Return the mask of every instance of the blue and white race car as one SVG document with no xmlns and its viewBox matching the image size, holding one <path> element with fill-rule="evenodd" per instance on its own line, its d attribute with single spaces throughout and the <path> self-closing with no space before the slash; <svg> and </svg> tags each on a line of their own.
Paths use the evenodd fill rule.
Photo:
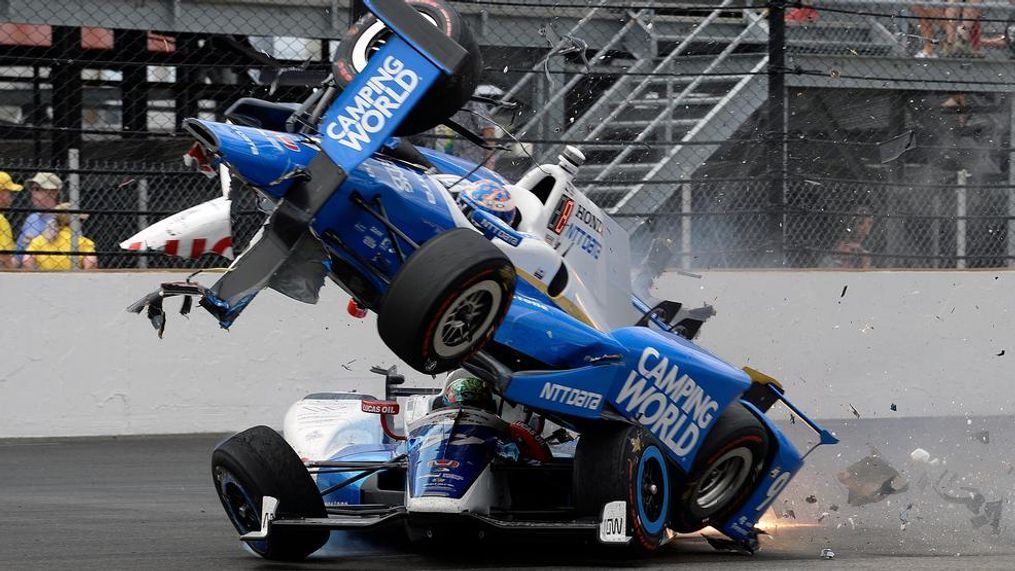
<svg viewBox="0 0 1015 571">
<path fill-rule="evenodd" d="M 734 367 L 692 342 L 704 319 L 671 301 L 650 306 L 631 294 L 627 233 L 572 184 L 583 159 L 578 149 L 567 149 L 557 164 L 539 165 L 512 185 L 488 169 L 433 151 L 417 149 L 400 138 L 443 122 L 473 94 L 481 67 L 477 47 L 462 19 L 442 0 L 367 0 L 371 13 L 351 27 L 340 47 L 333 77 L 300 106 L 242 99 L 227 113 L 230 123 L 191 119 L 185 126 L 199 143 L 193 154 L 257 191 L 271 213 L 260 235 L 215 284 L 167 283 L 129 308 L 146 312 L 160 333 L 165 323 L 163 298 L 182 294 L 187 311 L 194 297 L 227 328 L 266 286 L 299 300 L 313 303 L 327 278 L 351 295 L 354 309 L 376 311 L 379 337 L 401 360 L 427 375 L 449 372 L 445 389 L 433 397 L 415 398 L 404 431 L 391 425 L 399 410 L 397 377 L 388 377 L 393 390 L 383 400 L 330 394 L 309 397 L 298 409 L 325 427 L 329 445 L 310 449 L 295 420 L 287 441 L 267 427 L 254 427 L 223 442 L 212 455 L 215 487 L 230 519 L 252 550 L 269 559 L 297 560 L 319 550 L 334 529 L 352 532 L 389 528 L 426 542 L 454 529 L 456 536 L 512 533 L 575 536 L 648 554 L 679 533 L 714 527 L 747 552 L 757 549 L 756 522 L 803 464 L 803 457 L 765 412 L 779 400 L 815 431 L 818 445 L 837 440 L 784 398 L 780 384 L 756 371 Z M 124 243 L 124 247 L 198 251 L 198 245 L 229 246 L 217 233 L 229 224 L 222 198 L 164 221 Z"/>
</svg>

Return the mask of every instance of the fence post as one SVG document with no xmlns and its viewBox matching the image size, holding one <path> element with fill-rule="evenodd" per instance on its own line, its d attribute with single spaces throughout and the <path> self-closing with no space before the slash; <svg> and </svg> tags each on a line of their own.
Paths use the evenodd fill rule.
<svg viewBox="0 0 1015 571">
<path fill-rule="evenodd" d="M 681 259 L 681 267 L 686 270 L 691 268 L 691 264 L 693 259 L 692 252 L 692 218 L 691 214 L 693 206 L 692 199 L 692 192 L 690 183 L 683 183 L 681 190 L 681 250 L 682 254 Z"/>
<path fill-rule="evenodd" d="M 83 83 L 81 77 L 81 38 L 80 27 L 52 26 L 53 48 L 62 54 L 65 59 L 54 61 L 50 64 L 50 76 L 53 119 L 53 125 L 56 129 L 52 135 L 50 155 L 51 160 L 57 160 L 66 155 L 69 149 L 81 149 L 81 142 Z"/>
<path fill-rule="evenodd" d="M 145 176 L 137 180 L 137 188 L 138 192 L 137 201 L 137 206 L 139 211 L 138 220 L 138 231 L 144 230 L 148 225 L 148 219 L 147 212 L 149 209 L 148 180 Z M 138 258 L 137 267 L 143 269 L 148 267 L 148 258 L 145 254 Z"/>
<path fill-rule="evenodd" d="M 768 239 L 772 266 L 784 266 L 786 262 L 785 244 L 786 158 L 786 137 L 787 125 L 785 91 L 785 0 L 769 0 L 768 5 L 768 13 L 767 17 L 769 30 L 768 53 L 767 139 L 768 211 Z"/>
<path fill-rule="evenodd" d="M 67 163 L 70 170 L 68 177 L 68 186 L 70 209 L 75 211 L 80 209 L 80 175 L 78 171 L 80 164 L 80 151 L 76 148 L 72 148 L 67 150 Z M 81 225 L 80 214 L 76 212 L 70 216 L 71 228 L 71 270 L 75 271 L 80 269 L 81 257 L 78 255 L 81 232 Z"/>
<path fill-rule="evenodd" d="M 1015 96 L 1009 95 L 1009 132 L 1008 141 L 1009 153 L 1008 172 L 1009 186 L 1007 190 L 1007 244 L 1006 253 L 1008 257 L 1005 264 L 1009 267 L 1015 267 Z"/>
<path fill-rule="evenodd" d="M 967 237 L 966 233 L 967 227 L 967 181 L 970 173 L 964 169 L 957 171 L 956 180 L 957 184 L 956 193 L 956 267 L 962 269 L 967 267 L 967 263 L 965 257 L 967 253 Z"/>
</svg>

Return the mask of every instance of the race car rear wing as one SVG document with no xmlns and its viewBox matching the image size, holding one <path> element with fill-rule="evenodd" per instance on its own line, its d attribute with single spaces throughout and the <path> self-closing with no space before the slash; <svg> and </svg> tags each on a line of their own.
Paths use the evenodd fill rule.
<svg viewBox="0 0 1015 571">
<path fill-rule="evenodd" d="M 779 400 L 820 436 L 818 446 L 835 444 L 840 441 L 829 431 L 818 424 L 783 395 L 785 392 L 780 382 L 774 378 L 750 367 L 744 367 L 743 369 L 751 379 L 751 385 L 741 398 L 755 406 L 762 412 L 767 412 Z M 811 448 L 804 456 L 808 454 L 815 448 Z"/>
</svg>

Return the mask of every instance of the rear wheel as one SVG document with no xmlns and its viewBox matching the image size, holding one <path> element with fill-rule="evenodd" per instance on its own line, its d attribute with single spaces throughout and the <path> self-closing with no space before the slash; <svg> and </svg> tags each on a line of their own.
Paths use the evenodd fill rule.
<svg viewBox="0 0 1015 571">
<path fill-rule="evenodd" d="M 256 426 L 233 436 L 215 448 L 212 457 L 212 471 L 217 494 L 231 522 L 240 534 L 259 530 L 263 496 L 272 496 L 278 500 L 278 518 L 310 518 L 327 517 L 324 504 L 316 485 L 300 459 L 286 441 L 275 431 L 265 426 Z M 328 530 L 297 530 L 273 528 L 267 539 L 248 543 L 252 550 L 266 559 L 289 561 L 303 560 L 328 542 Z"/>
<path fill-rule="evenodd" d="M 396 131 L 396 135 L 410 135 L 428 130 L 454 114 L 470 99 L 478 83 L 482 70 L 482 59 L 478 45 L 465 22 L 453 7 L 443 0 L 406 0 L 409 4 L 422 14 L 424 18 L 465 49 L 468 53 L 466 60 L 456 74 L 434 85 Z M 355 22 L 344 35 L 337 49 L 333 72 L 339 86 L 344 88 L 351 83 L 356 74 L 364 69 L 369 58 L 376 54 L 391 37 L 392 32 L 372 14 L 368 13 Z"/>
<path fill-rule="evenodd" d="M 479 350 L 492 336 L 508 310 L 513 296 L 516 278 L 513 265 L 504 253 L 477 232 L 469 229 L 455 229 L 440 234 L 425 243 L 409 257 L 392 282 L 381 304 L 377 324 L 380 337 L 397 356 L 414 368 L 428 374 L 440 373 L 456 367 L 471 354 Z"/>
<path fill-rule="evenodd" d="M 725 520 L 742 504 L 760 476 L 768 453 L 768 435 L 760 420 L 739 403 L 734 403 L 723 413 L 709 433 L 698 454 L 694 465 L 689 474 L 677 474 L 674 486 L 680 493 L 675 496 L 673 508 L 673 528 L 679 532 L 692 532 Z"/>
<path fill-rule="evenodd" d="M 648 433 L 640 427 L 625 425 L 613 425 L 583 432 L 578 441 L 574 464 L 574 491 L 576 507 L 581 515 L 598 516 L 604 505 L 612 501 L 622 500 L 627 502 L 627 534 L 632 537 L 629 546 L 638 554 L 649 554 L 665 542 L 670 515 L 671 491 L 671 470 L 663 452 Z"/>
</svg>

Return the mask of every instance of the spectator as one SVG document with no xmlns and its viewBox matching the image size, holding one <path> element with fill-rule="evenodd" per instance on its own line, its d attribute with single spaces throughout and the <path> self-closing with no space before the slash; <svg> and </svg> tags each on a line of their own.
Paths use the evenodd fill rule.
<svg viewBox="0 0 1015 571">
<path fill-rule="evenodd" d="M 845 235 L 838 240 L 833 247 L 834 253 L 828 256 L 822 265 L 826 267 L 856 269 L 867 269 L 872 266 L 870 252 L 864 246 L 864 241 L 870 236 L 874 222 L 870 209 L 866 207 L 860 207 L 849 226 L 845 230 Z"/>
<path fill-rule="evenodd" d="M 981 43 L 981 26 L 979 10 L 973 6 L 980 3 L 980 0 L 950 0 L 951 6 L 945 9 L 946 23 L 946 55 L 953 57 L 982 57 L 979 51 Z"/>
<path fill-rule="evenodd" d="M 74 266 L 72 260 L 75 255 L 78 269 L 94 269 L 98 266 L 95 254 L 95 246 L 92 240 L 83 236 L 78 236 L 76 250 L 74 246 L 73 234 L 70 224 L 70 213 L 59 213 L 54 215 L 48 225 L 41 234 L 32 239 L 27 248 L 27 252 L 23 260 L 23 266 L 28 269 L 35 269 L 47 271 L 62 271 L 71 270 Z M 61 203 L 55 209 L 70 210 L 70 203 Z M 86 219 L 88 215 L 80 215 L 80 219 Z"/>
<path fill-rule="evenodd" d="M 12 230 L 9 222 L 4 215 L 0 212 L 0 269 L 12 269 L 18 267 L 15 256 L 10 252 L 16 249 Z M 22 190 L 24 186 L 16 184 L 8 173 L 4 172 L 0 172 L 0 210 L 9 208 L 13 199 L 13 192 L 18 192 Z"/>
<path fill-rule="evenodd" d="M 979 49 L 981 45 L 981 26 L 979 9 L 972 7 L 981 0 L 949 0 L 950 6 L 944 8 L 915 5 L 911 7 L 911 13 L 919 18 L 919 29 L 923 44 L 922 49 L 914 56 L 918 58 L 938 58 L 934 46 L 938 32 L 944 32 L 944 40 L 941 55 L 949 57 L 980 57 Z"/>
<path fill-rule="evenodd" d="M 920 36 L 923 42 L 922 49 L 914 55 L 917 58 L 934 58 L 938 57 L 935 51 L 936 38 L 939 32 L 944 32 L 948 36 L 948 27 L 946 23 L 946 13 L 945 9 L 938 7 L 928 7 L 917 5 L 913 5 L 910 10 L 913 15 L 919 18 L 919 30 Z"/>
<path fill-rule="evenodd" d="M 31 193 L 32 207 L 41 210 L 53 210 L 60 201 L 60 194 L 63 184 L 61 180 L 56 174 L 47 172 L 39 172 L 28 182 Z M 25 251 L 34 238 L 42 234 L 50 225 L 54 218 L 54 212 L 34 212 L 29 214 L 22 226 L 17 242 L 18 250 Z M 18 261 L 23 265 L 23 254 Z"/>
</svg>

